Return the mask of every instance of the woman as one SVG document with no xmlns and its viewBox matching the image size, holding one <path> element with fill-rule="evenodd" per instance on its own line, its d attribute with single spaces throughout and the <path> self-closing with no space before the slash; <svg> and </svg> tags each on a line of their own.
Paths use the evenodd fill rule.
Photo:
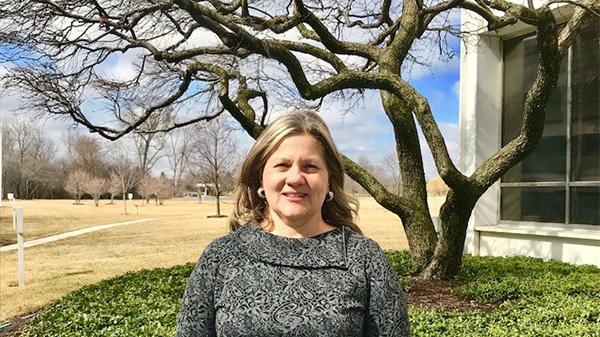
<svg viewBox="0 0 600 337">
<path fill-rule="evenodd" d="M 268 126 L 258 138 L 243 164 L 236 192 L 236 202 L 230 221 L 231 233 L 213 242 L 206 248 L 189 279 L 178 320 L 177 337 L 195 336 L 408 336 L 408 323 L 405 303 L 400 285 L 380 247 L 373 241 L 363 236 L 354 221 L 358 203 L 343 192 L 344 173 L 341 158 L 323 121 L 313 112 L 296 112 L 282 116 Z"/>
</svg>

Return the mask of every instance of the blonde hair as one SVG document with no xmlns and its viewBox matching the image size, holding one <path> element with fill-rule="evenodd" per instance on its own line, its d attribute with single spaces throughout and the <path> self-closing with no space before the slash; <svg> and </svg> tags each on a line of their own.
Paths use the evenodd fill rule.
<svg viewBox="0 0 600 337">
<path fill-rule="evenodd" d="M 344 192 L 344 171 L 342 158 L 333 142 L 330 132 L 322 119 L 315 113 L 311 111 L 296 111 L 282 116 L 267 126 L 257 139 L 243 163 L 239 175 L 235 195 L 234 208 L 230 218 L 230 227 L 232 231 L 247 223 L 258 226 L 263 223 L 268 227 L 272 227 L 272 222 L 268 215 L 268 204 L 258 196 L 257 190 L 261 185 L 261 179 L 262 173 L 268 159 L 283 140 L 291 136 L 309 134 L 319 141 L 323 147 L 329 178 L 330 189 L 334 194 L 333 200 L 324 203 L 321 210 L 323 220 L 327 223 L 334 226 L 346 226 L 356 232 L 362 233 L 355 222 L 358 210 L 358 201 Z"/>
</svg>

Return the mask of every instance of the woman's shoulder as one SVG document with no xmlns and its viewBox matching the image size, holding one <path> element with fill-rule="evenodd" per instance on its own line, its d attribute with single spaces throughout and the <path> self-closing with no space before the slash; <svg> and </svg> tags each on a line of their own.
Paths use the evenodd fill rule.
<svg viewBox="0 0 600 337">
<path fill-rule="evenodd" d="M 363 234 L 356 232 L 352 230 L 347 227 L 345 227 L 346 232 L 348 232 L 347 239 L 348 244 L 352 246 L 356 246 L 356 248 L 372 250 L 375 249 L 381 249 L 378 243 L 374 240 L 368 237 Z"/>
<path fill-rule="evenodd" d="M 204 255 L 207 257 L 215 257 L 222 256 L 235 252 L 236 245 L 235 241 L 236 235 L 236 231 L 232 231 L 232 232 L 217 238 L 212 241 L 205 249 L 202 255 Z"/>
<path fill-rule="evenodd" d="M 350 233 L 347 237 L 347 242 L 348 252 L 356 256 L 360 256 L 369 260 L 385 258 L 385 254 L 383 250 L 377 242 L 371 238 L 359 233 L 358 233 L 348 229 L 346 230 Z"/>
</svg>

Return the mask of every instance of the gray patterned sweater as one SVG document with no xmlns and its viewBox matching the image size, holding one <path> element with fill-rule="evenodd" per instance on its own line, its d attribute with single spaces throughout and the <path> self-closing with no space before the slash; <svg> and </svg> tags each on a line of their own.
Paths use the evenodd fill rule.
<svg viewBox="0 0 600 337">
<path fill-rule="evenodd" d="M 211 243 L 204 251 L 190 277 L 183 298 L 177 324 L 177 337 L 198 337 L 213 336 L 224 337 L 253 336 L 259 337 L 282 336 L 408 336 L 408 322 L 405 302 L 400 285 L 382 250 L 374 241 L 343 227 L 308 238 L 288 238 L 274 235 L 257 228 L 247 225 Z"/>
</svg>

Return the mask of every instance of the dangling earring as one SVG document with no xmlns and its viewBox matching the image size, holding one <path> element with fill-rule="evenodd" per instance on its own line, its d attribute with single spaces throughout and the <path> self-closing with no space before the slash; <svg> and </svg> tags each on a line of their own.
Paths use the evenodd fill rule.
<svg viewBox="0 0 600 337">
<path fill-rule="evenodd" d="M 264 199 L 266 199 L 266 195 L 265 194 L 264 189 L 263 187 L 259 187 L 257 190 L 257 195 L 258 193 L 259 198 Z"/>
<path fill-rule="evenodd" d="M 329 201 L 333 200 L 334 196 L 334 193 L 331 191 L 328 192 L 328 193 L 325 201 L 329 202 Z"/>
</svg>

